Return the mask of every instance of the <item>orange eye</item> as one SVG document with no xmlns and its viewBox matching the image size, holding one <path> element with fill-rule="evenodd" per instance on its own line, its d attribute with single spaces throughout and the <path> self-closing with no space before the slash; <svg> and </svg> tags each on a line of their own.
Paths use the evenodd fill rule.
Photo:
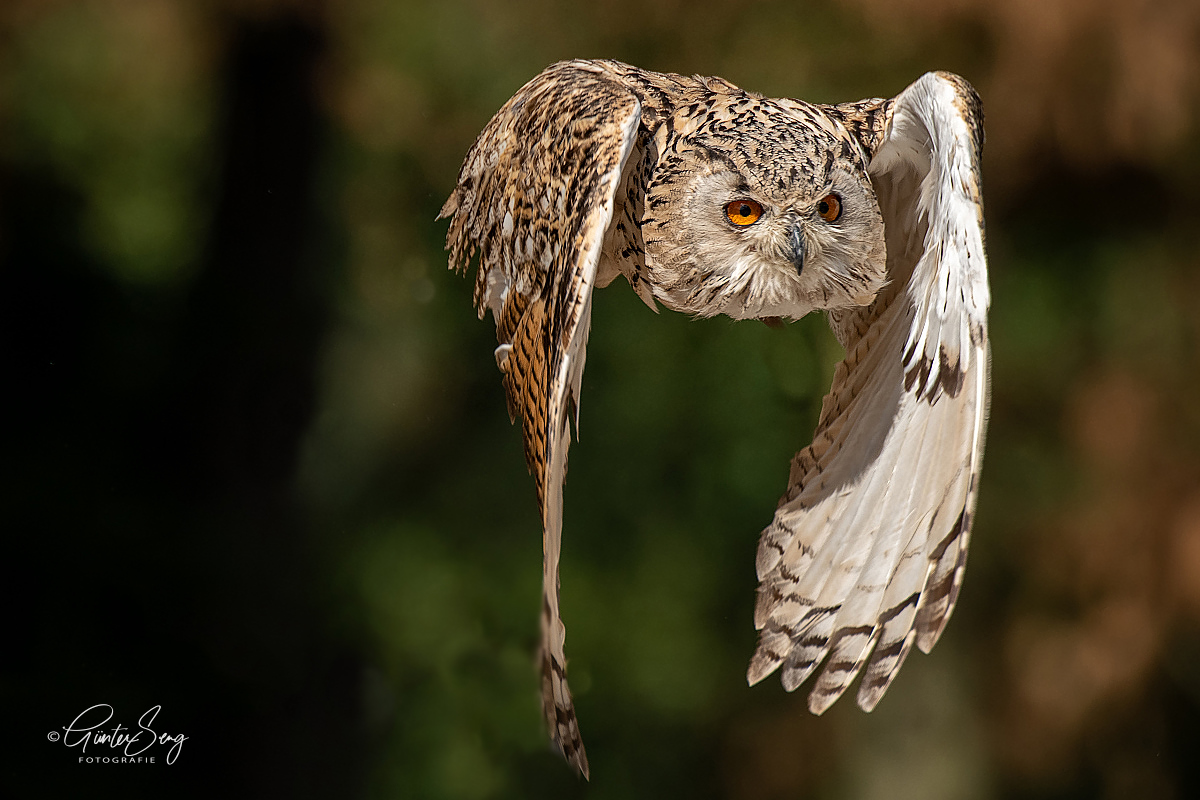
<svg viewBox="0 0 1200 800">
<path fill-rule="evenodd" d="M 748 199 L 740 199 L 727 203 L 724 208 L 727 219 L 735 225 L 743 227 L 753 224 L 763 215 L 763 208 L 758 202 Z"/>
<path fill-rule="evenodd" d="M 817 211 L 820 217 L 828 222 L 835 222 L 841 217 L 842 207 L 841 201 L 838 195 L 832 193 L 822 198 L 817 205 Z"/>
</svg>

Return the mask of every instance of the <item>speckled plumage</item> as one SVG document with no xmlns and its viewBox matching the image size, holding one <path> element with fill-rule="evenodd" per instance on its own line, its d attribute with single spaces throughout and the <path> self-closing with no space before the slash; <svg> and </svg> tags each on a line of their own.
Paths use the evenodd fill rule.
<svg viewBox="0 0 1200 800">
<path fill-rule="evenodd" d="M 895 98 L 826 106 L 748 93 L 721 79 L 653 73 L 613 61 L 573 61 L 554 64 L 518 91 L 490 121 L 470 150 L 441 217 L 452 217 L 447 242 L 452 268 L 463 269 L 480 253 L 474 299 L 480 315 L 491 309 L 500 343 L 496 351 L 512 419 L 520 419 L 543 520 L 544 568 L 541 663 L 544 710 L 553 741 L 586 777 L 588 766 L 567 681 L 558 588 L 562 493 L 572 412 L 577 414 L 593 290 L 622 274 L 644 301 L 698 316 L 725 314 L 740 319 L 794 318 L 822 309 L 847 352 L 826 398 L 813 442 L 794 458 L 787 489 L 759 544 L 756 626 L 762 633 L 747 675 L 752 685 L 778 668 L 789 691 L 823 665 L 808 701 L 815 714 L 825 710 L 862 671 L 858 703 L 868 711 L 878 702 L 915 641 L 926 652 L 936 643 L 958 595 L 981 462 L 989 392 L 988 294 L 979 175 L 983 112 L 974 91 L 958 76 L 930 72 Z M 751 224 L 737 224 L 726 209 L 749 199 L 762 211 Z M 837 198 L 839 214 L 827 215 L 829 198 Z"/>
</svg>

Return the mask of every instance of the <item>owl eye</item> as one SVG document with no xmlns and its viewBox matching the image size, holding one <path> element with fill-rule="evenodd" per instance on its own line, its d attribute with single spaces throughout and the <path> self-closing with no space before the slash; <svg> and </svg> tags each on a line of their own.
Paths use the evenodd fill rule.
<svg viewBox="0 0 1200 800">
<path fill-rule="evenodd" d="M 840 218 L 842 210 L 842 204 L 840 198 L 837 194 L 831 193 L 821 199 L 817 205 L 817 211 L 820 217 L 828 222 L 835 222 Z"/>
<path fill-rule="evenodd" d="M 748 199 L 739 199 L 727 203 L 724 208 L 727 219 L 735 225 L 742 227 L 748 226 L 756 222 L 763 214 L 763 207 L 758 202 Z"/>
</svg>

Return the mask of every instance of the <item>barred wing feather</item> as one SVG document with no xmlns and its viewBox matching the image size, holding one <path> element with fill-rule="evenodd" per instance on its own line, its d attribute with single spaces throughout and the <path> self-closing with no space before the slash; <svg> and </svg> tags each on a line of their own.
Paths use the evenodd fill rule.
<svg viewBox="0 0 1200 800">
<path fill-rule="evenodd" d="M 959 77 L 930 72 L 884 106 L 886 127 L 868 168 L 886 224 L 889 284 L 868 308 L 829 314 L 832 327 L 847 351 L 825 399 L 813 443 L 795 456 L 786 493 L 760 541 L 756 565 L 761 585 L 754 619 L 761 638 L 747 674 L 752 685 L 779 668 L 784 687 L 791 692 L 820 668 L 808 700 L 812 712 L 823 713 L 862 672 L 857 703 L 868 712 L 876 706 L 915 642 L 926 653 L 935 645 L 954 607 L 962 579 L 987 422 L 990 364 L 986 317 L 989 303 L 978 168 L 982 141 L 982 112 L 976 93 Z"/>
</svg>

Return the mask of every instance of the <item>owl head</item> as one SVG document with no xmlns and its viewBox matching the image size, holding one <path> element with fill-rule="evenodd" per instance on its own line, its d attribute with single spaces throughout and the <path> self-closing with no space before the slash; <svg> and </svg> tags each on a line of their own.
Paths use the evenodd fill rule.
<svg viewBox="0 0 1200 800">
<path fill-rule="evenodd" d="M 869 305 L 886 280 L 886 251 L 883 221 L 861 152 L 847 133 L 813 105 L 800 115 L 783 105 L 745 92 L 712 95 L 705 110 L 690 105 L 675 112 L 656 131 L 642 225 L 646 262 L 655 296 L 668 307 L 706 317 L 723 313 L 735 318 L 799 317 L 815 309 L 839 309 Z"/>
</svg>

